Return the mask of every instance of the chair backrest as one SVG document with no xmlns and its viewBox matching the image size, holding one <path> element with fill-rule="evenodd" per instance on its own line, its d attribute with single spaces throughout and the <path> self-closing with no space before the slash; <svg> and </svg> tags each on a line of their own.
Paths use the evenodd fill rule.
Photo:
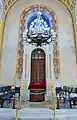
<svg viewBox="0 0 77 120">
<path fill-rule="evenodd" d="M 11 86 L 2 86 L 4 87 L 0 87 L 0 92 L 10 91 L 11 90 Z"/>
<path fill-rule="evenodd" d="M 56 93 L 59 93 L 61 91 L 61 87 L 56 87 Z"/>
</svg>

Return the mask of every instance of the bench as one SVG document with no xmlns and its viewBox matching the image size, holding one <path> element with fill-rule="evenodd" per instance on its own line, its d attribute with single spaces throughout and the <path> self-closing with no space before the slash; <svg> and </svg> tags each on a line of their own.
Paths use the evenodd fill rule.
<svg viewBox="0 0 77 120">
<path fill-rule="evenodd" d="M 72 104 L 70 103 L 73 103 L 73 105 L 77 105 L 77 88 L 64 86 L 65 87 L 61 88 L 62 94 L 62 96 L 64 100 L 64 102 L 67 101 L 69 101 L 70 105 L 70 108 L 72 108 Z"/>
<path fill-rule="evenodd" d="M 2 87 L 1 85 L 0 90 L 0 104 L 2 109 L 3 107 L 3 105 L 5 100 L 9 100 L 10 103 L 10 100 L 15 94 L 14 90 L 11 89 L 11 86 L 6 86 Z"/>
</svg>

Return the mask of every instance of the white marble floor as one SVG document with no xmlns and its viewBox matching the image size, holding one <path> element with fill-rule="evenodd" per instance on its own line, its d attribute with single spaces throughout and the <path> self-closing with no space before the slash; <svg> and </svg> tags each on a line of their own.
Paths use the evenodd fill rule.
<svg viewBox="0 0 77 120">
<path fill-rule="evenodd" d="M 45 109 L 41 108 L 36 108 L 38 109 L 34 108 L 30 108 L 32 109 L 27 109 L 19 110 L 19 118 L 21 118 L 21 120 L 52 120 L 54 116 L 54 112 L 52 110 L 44 108 Z M 59 120 L 77 120 L 77 110 L 73 110 L 67 109 L 69 110 L 56 110 L 56 119 Z"/>
<path fill-rule="evenodd" d="M 53 120 L 53 111 L 49 109 L 45 108 L 23 108 L 25 109 L 20 109 L 18 112 L 18 117 L 19 119 L 17 120 Z M 77 120 L 77 109 L 62 109 L 60 110 L 56 110 L 56 120 Z M 1 107 L 0 112 L 0 120 L 15 120 L 16 114 L 16 110 L 14 109 L 2 109 Z"/>
</svg>

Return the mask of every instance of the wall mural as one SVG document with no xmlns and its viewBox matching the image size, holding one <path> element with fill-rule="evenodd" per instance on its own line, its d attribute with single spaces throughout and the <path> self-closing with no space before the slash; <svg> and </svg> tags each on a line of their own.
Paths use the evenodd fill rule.
<svg viewBox="0 0 77 120">
<path fill-rule="evenodd" d="M 26 43 L 38 46 L 46 45 L 47 44 L 51 44 L 49 43 L 54 42 L 53 48 L 54 48 L 53 52 L 54 56 L 53 62 L 54 66 L 54 71 L 55 77 L 57 80 L 59 76 L 59 72 L 60 66 L 57 64 L 61 63 L 59 61 L 59 52 L 57 38 L 57 24 L 56 17 L 55 13 L 51 10 L 49 10 L 46 6 L 40 5 L 40 7 L 39 9 L 39 5 L 35 5 L 23 11 L 22 16 L 21 14 L 20 27 L 20 38 L 18 44 L 18 49 L 17 60 L 16 75 L 18 79 L 21 79 L 22 78 L 23 68 L 23 62 L 24 46 L 24 42 L 26 42 Z M 30 34 L 29 38 L 28 39 L 28 34 Z M 41 15 L 40 17 L 39 12 Z M 38 10 L 40 9 L 40 11 Z M 45 39 L 44 37 L 45 35 Z M 51 34 L 52 33 L 54 34 Z"/>
</svg>

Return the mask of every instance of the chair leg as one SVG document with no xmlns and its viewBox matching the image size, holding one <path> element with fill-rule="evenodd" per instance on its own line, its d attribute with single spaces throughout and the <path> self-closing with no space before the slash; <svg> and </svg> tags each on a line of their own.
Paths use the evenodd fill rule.
<svg viewBox="0 0 77 120">
<path fill-rule="evenodd" d="M 69 100 L 70 106 L 71 109 L 72 107 L 71 100 Z"/>
<path fill-rule="evenodd" d="M 58 96 L 57 99 L 57 109 L 60 109 L 60 102 Z"/>
<path fill-rule="evenodd" d="M 3 99 L 1 106 L 2 109 L 3 107 L 4 101 Z"/>
</svg>

